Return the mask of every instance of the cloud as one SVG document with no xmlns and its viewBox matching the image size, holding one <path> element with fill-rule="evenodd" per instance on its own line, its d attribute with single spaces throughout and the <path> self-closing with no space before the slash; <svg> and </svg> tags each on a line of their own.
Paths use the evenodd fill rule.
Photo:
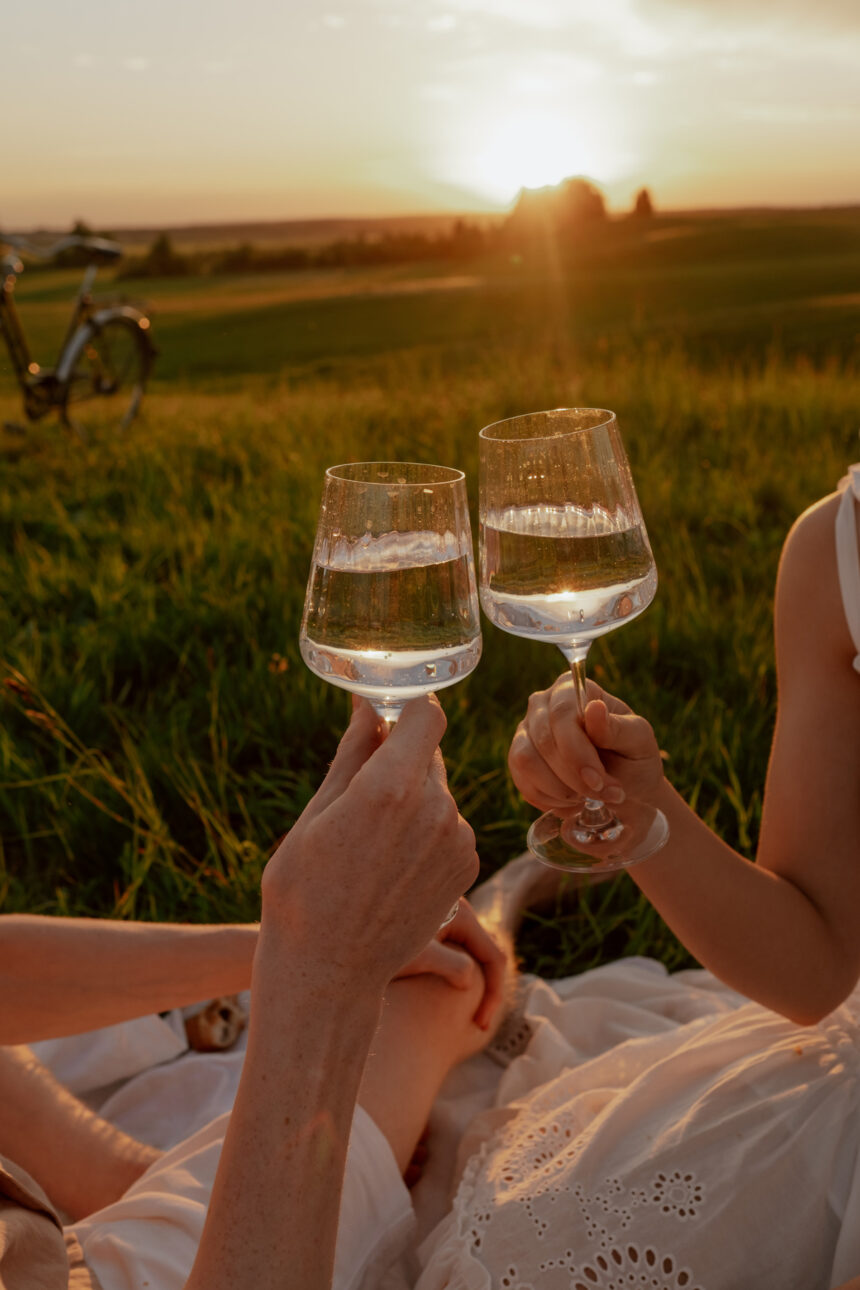
<svg viewBox="0 0 860 1290">
<path fill-rule="evenodd" d="M 462 91 L 457 87 L 447 83 L 439 82 L 428 82 L 418 87 L 416 92 L 418 97 L 429 102 L 442 103 L 454 103 L 462 97 Z"/>
<path fill-rule="evenodd" d="M 449 32 L 457 28 L 458 24 L 458 20 L 453 14 L 447 13 L 443 13 L 427 19 L 426 24 L 427 29 L 434 32 Z"/>
<path fill-rule="evenodd" d="M 637 7 L 643 16 L 660 18 L 670 13 L 681 12 L 688 16 L 695 15 L 716 20 L 722 25 L 758 25 L 762 20 L 777 25 L 796 24 L 803 28 L 828 26 L 860 33 L 860 7 L 855 0 L 818 0 L 811 6 L 808 0 L 637 0 Z"/>
</svg>

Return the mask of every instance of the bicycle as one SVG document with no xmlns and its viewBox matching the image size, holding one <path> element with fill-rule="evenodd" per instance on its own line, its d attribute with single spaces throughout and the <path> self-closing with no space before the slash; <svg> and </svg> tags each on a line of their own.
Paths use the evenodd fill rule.
<svg viewBox="0 0 860 1290">
<path fill-rule="evenodd" d="M 24 413 L 31 422 L 56 409 L 63 424 L 86 439 L 86 428 L 104 419 L 99 413 L 105 412 L 125 430 L 138 411 L 157 350 L 150 337 L 150 319 L 137 306 L 122 302 L 99 305 L 90 294 L 99 266 L 115 262 L 123 254 L 119 244 L 100 237 L 70 235 L 43 249 L 22 237 L 0 234 L 0 243 L 12 248 L 0 262 L 0 327 L 23 398 Z M 64 339 L 54 368 L 43 368 L 32 359 L 14 300 L 14 287 L 25 266 L 16 252 L 47 260 L 73 248 L 85 251 L 87 262 Z M 6 429 L 21 429 L 8 423 Z"/>
</svg>

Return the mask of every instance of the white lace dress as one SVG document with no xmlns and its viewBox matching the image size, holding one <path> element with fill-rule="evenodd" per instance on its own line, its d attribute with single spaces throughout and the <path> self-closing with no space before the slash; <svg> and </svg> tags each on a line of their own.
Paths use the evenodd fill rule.
<svg viewBox="0 0 860 1290">
<path fill-rule="evenodd" d="M 564 996 L 565 983 L 536 990 L 527 1006 L 535 1034 L 525 1054 L 512 1062 L 497 1091 L 497 1107 L 477 1118 L 465 1147 L 469 1153 L 451 1211 L 422 1244 L 419 1290 L 691 1290 L 826 1290 L 860 1269 L 860 1222 L 860 1181 L 855 1185 L 860 1117 L 860 997 L 853 998 L 818 1027 L 799 1028 L 762 1008 L 723 995 L 705 972 L 663 979 L 679 1005 L 707 1009 L 706 986 L 715 986 L 710 1014 L 677 1025 L 667 1019 L 654 1033 L 615 1044 L 588 1062 L 577 1061 L 576 1045 L 594 1020 L 587 1008 L 580 1014 L 576 989 Z M 659 996 L 658 964 L 615 964 L 605 1008 L 616 1018 L 650 972 Z M 589 974 L 591 989 L 600 984 L 601 972 Z"/>
<path fill-rule="evenodd" d="M 801 1028 L 725 989 L 703 971 L 669 977 L 653 962 L 628 960 L 566 982 L 528 984 L 524 1009 L 534 1036 L 505 1072 L 490 1109 L 476 1119 L 461 1150 L 461 1176 L 450 1212 L 422 1242 L 417 1290 L 826 1290 L 860 1271 L 860 991 L 816 1027 Z M 860 578 L 850 490 L 845 490 L 839 542 L 854 564 L 839 553 L 847 615 L 860 654 Z M 845 482 L 860 493 L 860 468 Z"/>
</svg>

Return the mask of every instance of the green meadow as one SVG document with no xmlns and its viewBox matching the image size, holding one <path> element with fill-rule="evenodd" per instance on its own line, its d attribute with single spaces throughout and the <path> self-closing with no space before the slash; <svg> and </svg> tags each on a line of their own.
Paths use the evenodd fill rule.
<svg viewBox="0 0 860 1290">
<path fill-rule="evenodd" d="M 772 591 L 782 539 L 797 513 L 834 487 L 848 462 L 860 457 L 860 211 L 682 217 L 612 223 L 583 245 L 514 257 L 497 252 L 466 261 L 262 275 L 102 283 L 106 293 L 138 294 L 147 301 L 160 354 L 140 417 L 123 436 L 102 425 L 84 443 L 49 420 L 0 438 L 0 885 L 3 910 L 200 921 L 256 918 L 260 870 L 273 843 L 295 820 L 325 771 L 348 715 L 349 696 L 311 676 L 299 657 L 297 636 L 324 468 L 347 459 L 411 459 L 458 465 L 466 471 L 477 518 L 477 432 L 485 423 L 525 411 L 570 404 L 612 407 L 619 417 L 659 569 L 659 596 L 645 615 L 593 646 L 588 670 L 653 721 L 674 783 L 728 842 L 754 856 L 775 702 L 771 625 Z M 485 623 L 483 660 L 472 677 L 441 695 L 449 723 L 443 746 L 453 793 L 475 830 L 485 875 L 518 853 L 533 811 L 518 798 L 506 771 L 506 749 L 531 690 L 547 685 L 563 668 L 559 651 L 504 635 Z M 549 975 L 570 973 L 620 954 L 650 953 L 674 968 L 690 960 L 625 875 L 569 894 L 553 911 L 528 917 L 521 944 L 526 965 Z M 36 359 L 50 363 L 67 322 L 77 272 L 32 270 L 18 281 L 18 307 Z M 0 364 L 0 418 L 21 416 L 5 353 Z"/>
</svg>

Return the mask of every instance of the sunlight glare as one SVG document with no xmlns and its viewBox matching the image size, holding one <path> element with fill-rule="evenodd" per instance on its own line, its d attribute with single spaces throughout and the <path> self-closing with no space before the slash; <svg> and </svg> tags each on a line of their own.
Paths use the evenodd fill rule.
<svg viewBox="0 0 860 1290">
<path fill-rule="evenodd" d="M 521 113 L 497 118 L 468 159 L 464 159 L 460 179 L 485 198 L 502 202 L 511 202 L 522 187 L 533 188 L 555 184 L 572 175 L 592 175 L 607 171 L 606 154 L 598 156 L 597 151 L 569 119 L 543 112 Z"/>
</svg>

